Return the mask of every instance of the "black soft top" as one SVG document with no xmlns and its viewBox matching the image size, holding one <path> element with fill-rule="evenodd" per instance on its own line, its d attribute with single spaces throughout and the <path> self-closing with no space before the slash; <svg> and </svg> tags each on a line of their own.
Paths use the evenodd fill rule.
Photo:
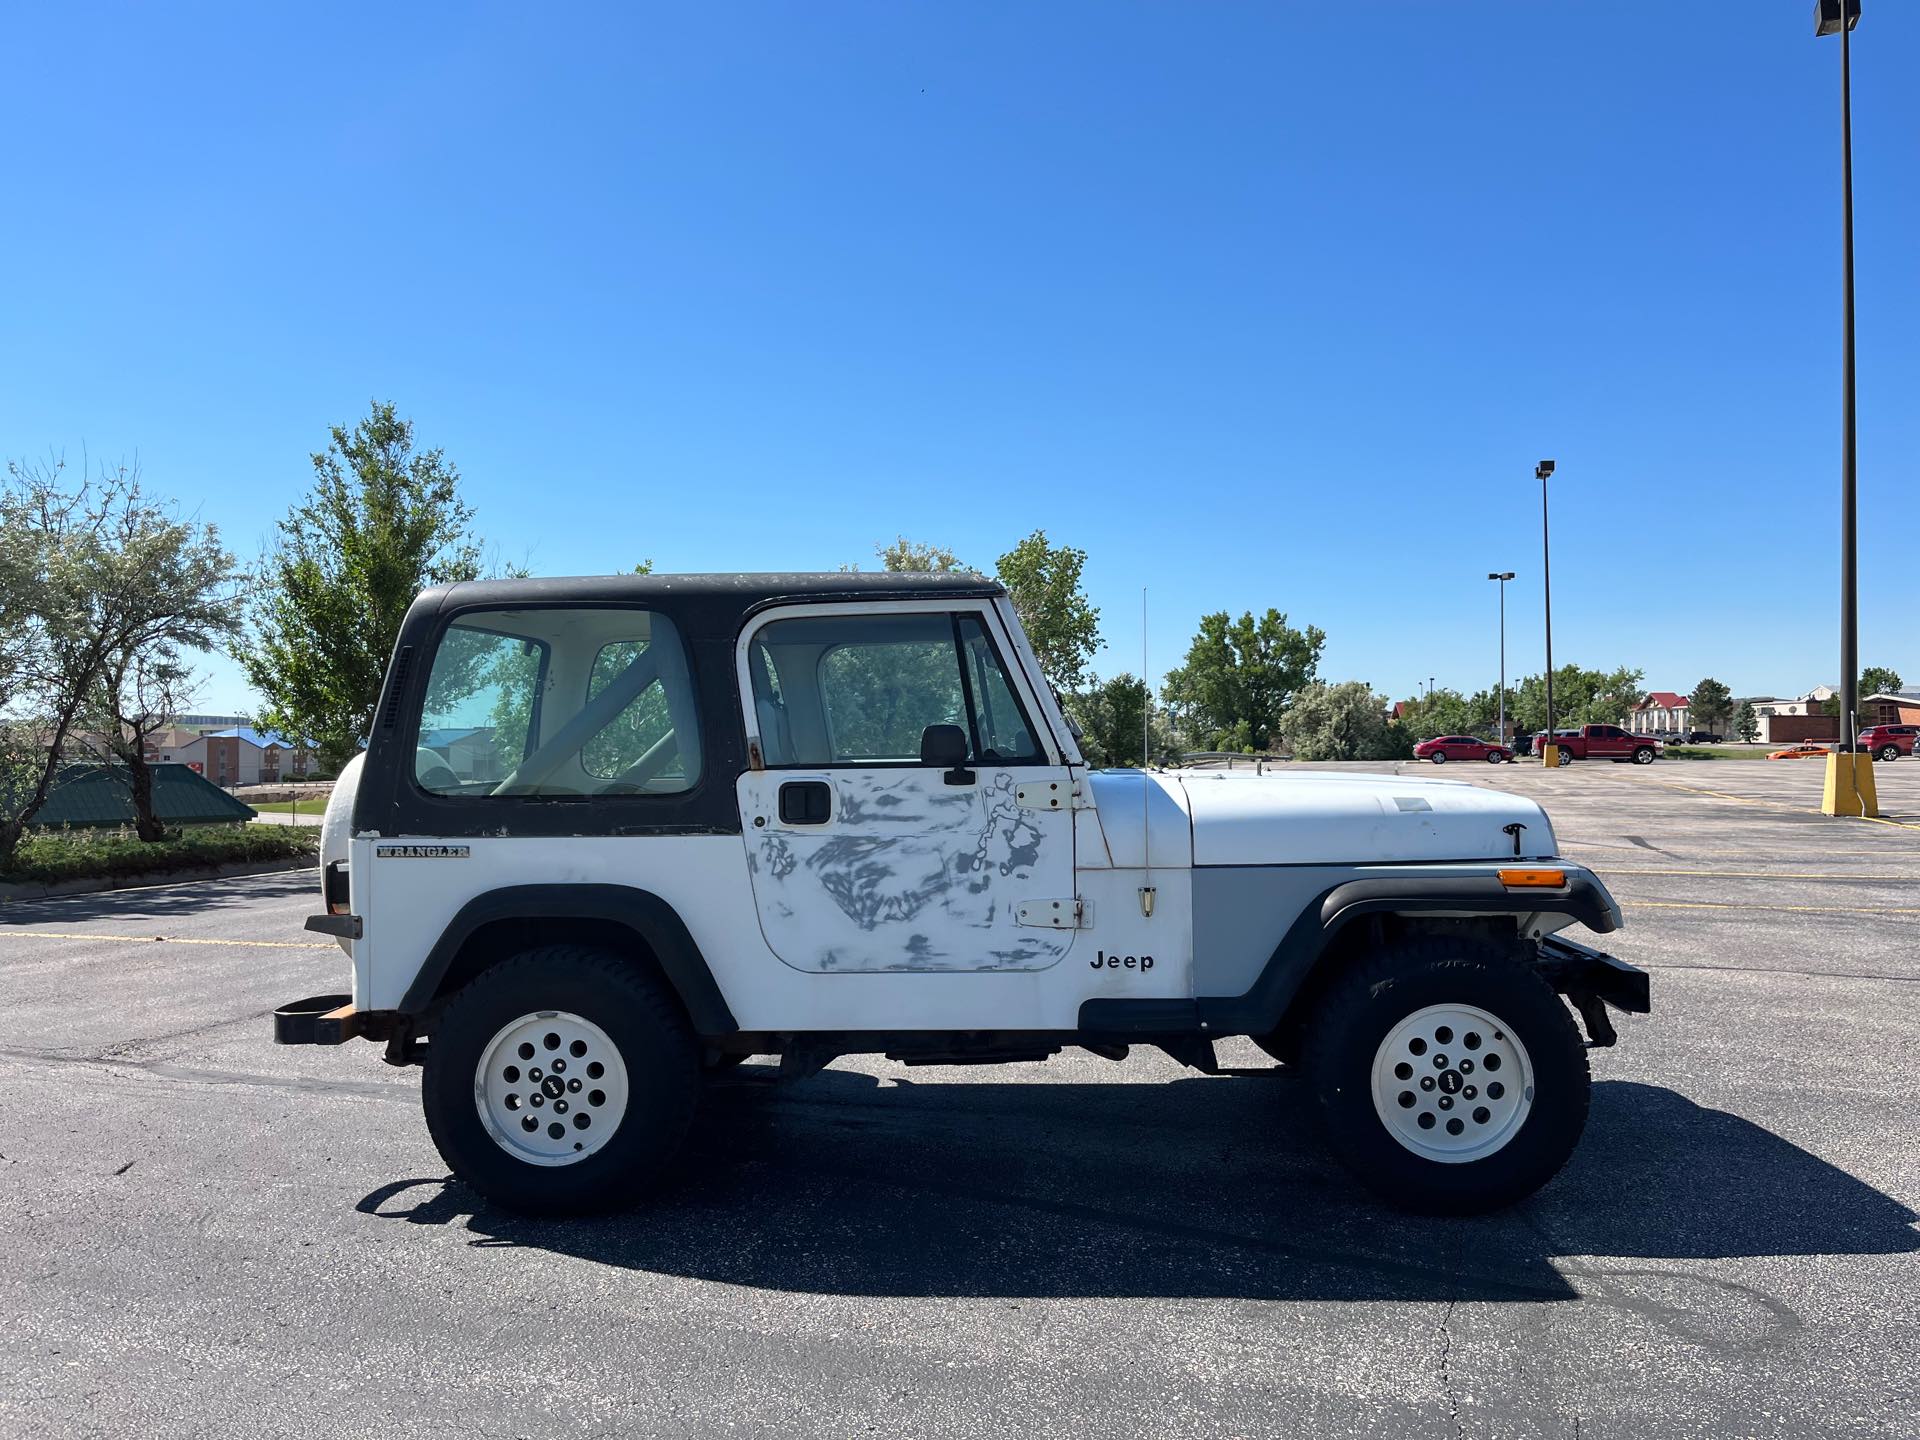
<svg viewBox="0 0 1920 1440">
<path fill-rule="evenodd" d="M 830 599 L 864 600 L 997 597 L 1005 592 L 998 582 L 978 575 L 919 572 L 738 572 L 714 573 L 592 576 L 487 580 L 457 583 L 439 592 L 440 603 L 464 609 L 534 603 L 641 603 L 669 598 L 699 604 L 702 609 L 725 607 L 738 615 L 789 599 L 815 601 Z"/>
</svg>

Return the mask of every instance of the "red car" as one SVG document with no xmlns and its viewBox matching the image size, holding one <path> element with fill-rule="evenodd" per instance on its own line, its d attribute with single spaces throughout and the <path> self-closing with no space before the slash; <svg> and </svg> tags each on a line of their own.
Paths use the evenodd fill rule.
<svg viewBox="0 0 1920 1440">
<path fill-rule="evenodd" d="M 1903 756 L 1912 756 L 1915 752 L 1916 736 L 1920 734 L 1920 726 L 1908 724 L 1878 724 L 1861 730 L 1858 734 L 1858 742 L 1861 749 L 1882 761 L 1891 761 Z"/>
<path fill-rule="evenodd" d="M 1512 759 L 1512 750 L 1505 746 L 1468 736 L 1442 736 L 1420 742 L 1413 749 L 1415 759 L 1428 760 L 1441 765 L 1451 760 L 1479 760 L 1491 763 L 1502 763 Z"/>
</svg>

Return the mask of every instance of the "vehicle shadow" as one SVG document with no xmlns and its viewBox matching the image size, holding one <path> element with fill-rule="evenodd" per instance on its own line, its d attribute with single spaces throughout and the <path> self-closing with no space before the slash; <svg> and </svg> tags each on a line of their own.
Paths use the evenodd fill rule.
<svg viewBox="0 0 1920 1440">
<path fill-rule="evenodd" d="M 1381 1206 L 1324 1157 L 1290 1082 L 1196 1078 L 1161 1084 L 892 1084 L 831 1070 L 794 1088 L 716 1092 L 705 1107 L 682 1175 L 622 1216 L 547 1221 L 504 1212 L 451 1179 L 397 1180 L 363 1198 L 361 1212 L 420 1225 L 465 1225 L 475 1246 L 526 1246 L 633 1269 L 784 1291 L 909 1296 L 1567 1300 L 1609 1291 L 1628 1308 L 1700 1307 L 1673 1287 L 1706 1287 L 1716 1308 L 1748 1312 L 1738 1325 L 1776 1326 L 1766 1296 L 1680 1273 L 1552 1262 L 1577 1257 L 1691 1260 L 1767 1255 L 1908 1253 L 1920 1249 L 1913 1212 L 1851 1175 L 1742 1118 L 1697 1106 L 1666 1088 L 1622 1081 L 1597 1084 L 1586 1139 L 1563 1174 L 1525 1205 L 1492 1217 L 1435 1220 Z M 1632 1298 L 1636 1277 L 1653 1277 L 1657 1295 Z"/>
<path fill-rule="evenodd" d="M 97 920 L 125 921 L 201 915 L 226 908 L 247 909 L 294 897 L 316 897 L 319 885 L 317 864 L 214 881 L 168 882 L 160 878 L 129 889 L 17 899 L 0 904 L 0 934 L 6 924 L 26 925 L 57 919 L 63 923 Z"/>
</svg>

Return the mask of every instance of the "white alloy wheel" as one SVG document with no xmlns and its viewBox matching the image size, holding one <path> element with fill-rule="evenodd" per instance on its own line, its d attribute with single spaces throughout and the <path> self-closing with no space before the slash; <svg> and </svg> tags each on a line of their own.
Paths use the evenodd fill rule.
<svg viewBox="0 0 1920 1440">
<path fill-rule="evenodd" d="M 483 1050 L 474 1078 L 475 1103 L 488 1134 L 505 1151 L 528 1164 L 550 1167 L 576 1163 L 603 1148 L 617 1131 L 629 1102 L 629 1074 L 619 1051 L 605 1031 L 591 1021 L 572 1013 L 547 1011 L 524 1016 L 501 1028 Z"/>
<path fill-rule="evenodd" d="M 1409 1015 L 1392 1028 L 1378 1047 L 1372 1068 L 1372 1098 L 1380 1122 L 1401 1146 L 1424 1159 L 1450 1164 L 1477 1161 L 1498 1152 L 1519 1132 L 1532 1106 L 1536 1082 L 1527 1050 L 1504 1022 L 1485 1010 L 1470 1005 L 1434 1005 Z"/>
<path fill-rule="evenodd" d="M 1444 750 L 1437 750 L 1432 757 L 1433 764 L 1445 764 L 1448 758 Z"/>
</svg>

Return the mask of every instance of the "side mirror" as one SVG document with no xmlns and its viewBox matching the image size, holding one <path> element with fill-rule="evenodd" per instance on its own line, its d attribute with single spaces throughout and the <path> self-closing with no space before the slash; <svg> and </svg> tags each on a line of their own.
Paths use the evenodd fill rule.
<svg viewBox="0 0 1920 1440">
<path fill-rule="evenodd" d="M 944 781 L 949 785 L 966 785 L 974 782 L 974 772 L 965 768 L 969 745 L 966 733 L 958 725 L 937 724 L 924 727 L 921 743 L 921 764 L 946 770 Z"/>
</svg>

